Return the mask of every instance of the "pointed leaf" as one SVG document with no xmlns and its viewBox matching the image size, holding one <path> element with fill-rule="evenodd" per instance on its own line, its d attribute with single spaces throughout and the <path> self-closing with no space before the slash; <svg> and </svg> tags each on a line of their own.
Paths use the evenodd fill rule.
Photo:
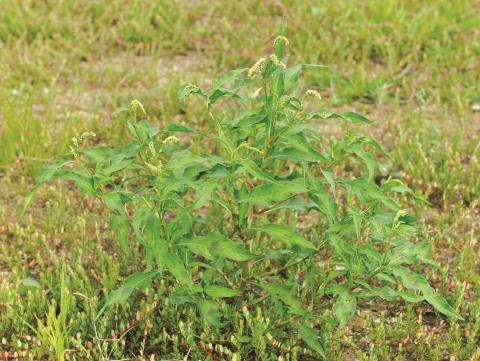
<svg viewBox="0 0 480 361">
<path fill-rule="evenodd" d="M 225 258 L 239 262 L 251 260 L 256 258 L 257 256 L 249 252 L 244 248 L 232 240 L 222 236 L 220 237 L 212 243 L 208 250 L 213 256 Z"/>
<path fill-rule="evenodd" d="M 31 278 L 25 278 L 21 280 L 22 284 L 26 287 L 30 287 L 38 289 L 42 288 L 39 282 Z"/>
<path fill-rule="evenodd" d="M 86 170 L 83 169 L 79 170 L 61 170 L 57 172 L 58 176 L 64 179 L 73 181 L 78 189 L 83 193 L 88 194 L 94 194 L 95 190 L 93 184 L 93 180 Z"/>
<path fill-rule="evenodd" d="M 327 216 L 330 223 L 335 223 L 337 220 L 337 207 L 335 203 L 326 192 L 321 192 L 311 191 L 308 193 L 311 200 L 316 204 L 319 211 L 323 213 Z"/>
<path fill-rule="evenodd" d="M 167 252 L 163 252 L 157 255 L 161 263 L 164 265 L 180 284 L 190 286 L 193 284 L 190 275 L 185 266 L 177 254 Z"/>
<path fill-rule="evenodd" d="M 213 298 L 224 298 L 233 297 L 241 295 L 241 291 L 232 289 L 226 287 L 214 285 L 208 285 L 204 287 L 204 292 L 209 296 Z"/>
<path fill-rule="evenodd" d="M 283 135 L 281 138 L 288 144 L 299 151 L 307 154 L 315 160 L 320 161 L 326 161 L 326 158 L 322 154 L 312 147 L 304 137 L 300 135 L 291 134 L 289 135 Z"/>
<path fill-rule="evenodd" d="M 221 314 L 218 306 L 214 301 L 208 300 L 201 300 L 197 302 L 197 307 L 200 314 L 206 321 L 216 327 L 221 327 L 222 323 L 220 322 Z"/>
<path fill-rule="evenodd" d="M 307 240 L 292 228 L 284 225 L 272 224 L 268 224 L 253 228 L 255 230 L 264 232 L 270 235 L 274 239 L 282 240 L 291 246 L 296 245 L 300 247 L 309 249 L 316 250 L 316 248 L 314 244 Z"/>
<path fill-rule="evenodd" d="M 352 295 L 345 290 L 339 294 L 333 308 L 333 312 L 339 322 L 339 327 L 342 328 L 345 326 L 348 320 L 354 317 L 356 311 L 357 305 L 356 297 Z"/>
<path fill-rule="evenodd" d="M 459 315 L 437 291 L 431 287 L 425 277 L 415 273 L 404 267 L 397 266 L 392 269 L 394 274 L 401 279 L 402 283 L 407 289 L 421 291 L 426 301 L 432 305 L 439 312 L 449 317 L 456 319 L 463 320 L 462 316 Z"/>
<path fill-rule="evenodd" d="M 253 188 L 247 198 L 239 200 L 242 202 L 248 202 L 254 204 L 270 205 L 278 201 L 283 200 L 287 198 L 294 193 L 302 193 L 306 192 L 306 188 L 302 180 L 296 180 L 292 181 L 264 184 Z"/>
<path fill-rule="evenodd" d="M 319 338 L 316 332 L 308 325 L 304 323 L 305 324 L 298 324 L 298 326 L 299 334 L 302 340 L 313 350 L 318 353 L 321 357 L 326 358 L 326 355 L 323 347 L 319 341 Z"/>
<path fill-rule="evenodd" d="M 260 169 L 256 163 L 252 160 L 248 159 L 241 161 L 242 166 L 253 176 L 260 180 L 262 180 L 266 182 L 276 182 L 275 178 L 270 174 Z"/>
<path fill-rule="evenodd" d="M 159 272 L 135 272 L 124 280 L 120 287 L 116 289 L 109 293 L 105 300 L 104 308 L 110 305 L 116 304 L 123 303 L 128 299 L 135 288 L 143 288 L 148 286 L 153 279 L 159 275 Z"/>
<path fill-rule="evenodd" d="M 121 215 L 113 215 L 110 219 L 110 227 L 114 232 L 118 242 L 124 251 L 128 251 L 128 245 L 129 225 L 129 221 L 128 217 Z"/>
<path fill-rule="evenodd" d="M 72 163 L 72 161 L 71 160 L 65 161 L 61 160 L 63 161 L 58 161 L 47 164 L 41 167 L 36 178 L 35 183 L 38 187 L 41 183 L 48 182 L 56 175 L 57 175 L 59 170 L 63 168 L 66 164 Z"/>
<path fill-rule="evenodd" d="M 209 250 L 212 244 L 216 241 L 224 237 L 216 233 L 212 233 L 206 236 L 199 236 L 188 239 L 183 240 L 182 242 L 178 243 L 178 246 L 184 246 L 188 248 L 192 252 L 203 257 L 208 260 L 213 260 L 213 257 Z"/>
<path fill-rule="evenodd" d="M 464 318 L 447 302 L 448 301 L 437 292 L 432 289 L 432 291 L 423 293 L 425 300 L 430 304 L 438 311 L 443 314 L 454 319 L 462 320 L 463 322 Z"/>
<path fill-rule="evenodd" d="M 350 111 L 348 112 L 341 113 L 341 115 L 343 119 L 351 121 L 353 123 L 366 123 L 368 124 L 373 122 L 367 118 L 366 117 L 355 112 Z"/>
<path fill-rule="evenodd" d="M 195 129 L 191 128 L 190 127 L 176 124 L 171 124 L 166 127 L 168 128 L 164 129 L 168 132 L 176 132 L 187 133 L 191 133 L 196 132 Z"/>
<path fill-rule="evenodd" d="M 287 305 L 290 309 L 292 313 L 299 315 L 304 315 L 305 311 L 302 304 L 297 297 L 291 294 L 290 290 L 282 286 L 278 285 L 271 285 L 261 284 L 260 286 L 266 291 Z"/>
<path fill-rule="evenodd" d="M 284 74 L 284 70 L 280 68 L 277 68 L 274 72 L 273 74 L 271 86 L 272 96 L 277 100 L 282 97 L 283 94 L 285 89 Z"/>
</svg>

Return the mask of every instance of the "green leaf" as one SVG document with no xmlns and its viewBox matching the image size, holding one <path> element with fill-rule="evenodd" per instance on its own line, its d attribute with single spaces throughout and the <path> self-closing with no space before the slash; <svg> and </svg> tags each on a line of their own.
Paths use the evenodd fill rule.
<svg viewBox="0 0 480 361">
<path fill-rule="evenodd" d="M 143 221 L 145 225 L 144 230 L 144 237 L 147 243 L 152 246 L 155 244 L 155 240 L 161 238 L 163 233 L 162 227 L 161 223 L 156 216 L 154 211 L 148 207 L 139 210 L 136 214 L 136 218 L 132 225 L 139 227 L 139 223 Z"/>
<path fill-rule="evenodd" d="M 305 311 L 302 304 L 298 299 L 298 298 L 291 294 L 289 290 L 283 286 L 277 285 L 270 285 L 262 284 L 259 286 L 270 294 L 281 301 L 289 307 L 292 313 L 299 315 L 305 315 Z"/>
<path fill-rule="evenodd" d="M 311 210 L 316 208 L 316 206 L 313 202 L 308 199 L 304 199 L 306 198 L 301 195 L 297 195 L 299 196 L 291 197 L 287 201 L 281 202 L 277 205 L 266 210 L 264 214 L 270 213 L 280 209 L 291 209 L 300 212 L 307 212 Z"/>
<path fill-rule="evenodd" d="M 239 201 L 238 206 L 238 216 L 240 224 L 242 227 L 246 227 L 248 222 L 248 220 L 249 204 L 245 202 L 240 203 Z M 240 201 L 240 199 L 247 198 L 248 196 L 248 191 L 247 187 L 245 183 L 242 183 L 242 184 L 237 194 L 237 200 Z"/>
<path fill-rule="evenodd" d="M 326 161 L 326 158 L 319 152 L 312 147 L 304 137 L 300 135 L 291 134 L 289 135 L 282 135 L 281 137 L 284 141 L 295 149 L 304 153 L 310 156 L 312 160 L 319 161 Z"/>
<path fill-rule="evenodd" d="M 294 66 L 285 70 L 284 75 L 285 88 L 286 90 L 290 90 L 294 89 L 297 84 L 299 77 L 300 74 L 303 69 L 303 65 L 299 63 L 299 65 Z"/>
<path fill-rule="evenodd" d="M 281 98 L 283 94 L 285 89 L 284 76 L 284 70 L 280 68 L 277 68 L 273 74 L 271 86 L 272 96 L 277 100 Z"/>
<path fill-rule="evenodd" d="M 239 262 L 248 261 L 257 258 L 257 256 L 249 252 L 244 248 L 232 240 L 231 240 L 223 236 L 215 240 L 211 245 L 208 250 L 214 257 L 218 257 L 225 258 Z"/>
<path fill-rule="evenodd" d="M 209 248 L 213 241 L 210 242 L 207 237 L 203 236 L 199 236 L 201 237 L 197 237 L 187 240 L 185 240 L 178 244 L 178 246 L 185 246 L 192 252 L 203 257 L 208 260 L 213 260 L 213 256 L 211 254 L 209 250 Z"/>
<path fill-rule="evenodd" d="M 160 130 L 156 128 L 150 127 L 149 123 L 145 119 L 137 122 L 133 122 L 129 121 L 127 124 L 130 132 L 141 145 L 147 145 L 156 135 L 160 133 Z"/>
<path fill-rule="evenodd" d="M 82 154 L 86 156 L 88 160 L 96 164 L 99 163 L 107 163 L 115 159 L 115 162 L 120 161 L 125 157 L 118 157 L 121 153 L 121 149 L 112 148 L 105 146 L 102 145 L 98 146 L 93 146 L 81 151 Z"/>
<path fill-rule="evenodd" d="M 208 99 L 209 99 L 208 104 L 209 107 L 213 105 L 217 100 L 223 97 L 240 98 L 241 98 L 237 93 L 236 91 L 231 91 L 223 89 L 215 89 L 211 94 Z"/>
<path fill-rule="evenodd" d="M 180 284 L 190 286 L 193 284 L 191 277 L 184 264 L 177 254 L 166 252 L 160 252 L 157 256 L 161 263 L 164 265 Z"/>
<path fill-rule="evenodd" d="M 378 165 L 374 158 L 372 154 L 363 150 L 360 144 L 355 144 L 349 148 L 349 151 L 353 152 L 355 154 L 364 161 L 367 166 L 368 172 L 368 177 L 369 181 L 372 181 L 375 174 L 375 172 L 378 168 Z"/>
<path fill-rule="evenodd" d="M 463 322 L 464 318 L 447 302 L 448 301 L 432 288 L 431 292 L 424 292 L 423 295 L 426 301 L 433 306 L 436 310 L 445 315 L 454 319 L 462 320 Z"/>
<path fill-rule="evenodd" d="M 390 179 L 383 183 L 381 187 L 384 192 L 409 193 L 412 193 L 412 190 L 398 179 Z"/>
<path fill-rule="evenodd" d="M 23 286 L 28 287 L 39 289 L 41 288 L 41 286 L 39 282 L 31 278 L 25 278 L 21 280 Z"/>
<path fill-rule="evenodd" d="M 272 224 L 267 224 L 265 225 L 253 228 L 255 230 L 264 232 L 270 235 L 274 239 L 282 240 L 291 246 L 295 245 L 300 247 L 309 249 L 316 250 L 316 246 L 307 240 L 290 227 L 284 225 Z"/>
<path fill-rule="evenodd" d="M 121 215 L 113 215 L 110 219 L 110 227 L 114 232 L 118 242 L 124 251 L 128 251 L 128 246 L 129 224 L 129 220 L 127 216 Z"/>
<path fill-rule="evenodd" d="M 209 249 L 214 242 L 223 240 L 225 238 L 223 235 L 216 233 L 211 233 L 205 236 L 199 236 L 183 240 L 176 245 L 179 246 L 185 246 L 193 253 L 201 256 L 208 260 L 213 260 L 214 258 Z"/>
<path fill-rule="evenodd" d="M 101 174 L 105 176 L 109 176 L 114 173 L 120 171 L 124 169 L 132 163 L 131 159 L 127 161 L 120 161 L 113 164 L 105 168 L 101 169 Z"/>
<path fill-rule="evenodd" d="M 123 282 L 121 286 L 123 287 L 138 288 L 144 288 L 148 286 L 153 279 L 159 275 L 159 272 L 153 271 L 155 272 L 136 272 L 127 277 Z"/>
<path fill-rule="evenodd" d="M 335 196 L 336 191 L 335 180 L 331 172 L 321 169 L 322 174 L 323 174 L 327 181 L 330 186 L 334 196 Z"/>
<path fill-rule="evenodd" d="M 221 327 L 222 323 L 220 322 L 221 314 L 218 306 L 214 301 L 208 300 L 201 300 L 197 302 L 197 307 L 200 314 L 207 322 L 216 327 Z"/>
<path fill-rule="evenodd" d="M 188 133 L 192 133 L 196 132 L 196 130 L 187 126 L 180 125 L 174 124 L 169 124 L 165 130 L 168 132 L 175 132 Z"/>
<path fill-rule="evenodd" d="M 424 291 L 428 292 L 432 289 L 425 277 L 421 275 L 415 273 L 404 267 L 397 266 L 392 268 L 393 274 L 401 279 L 402 283 L 407 289 L 411 290 L 424 292 Z"/>
<path fill-rule="evenodd" d="M 213 139 L 219 143 L 224 149 L 226 151 L 230 158 L 233 158 L 236 148 L 234 143 L 233 143 L 231 139 L 229 139 L 224 136 L 222 137 L 214 137 Z"/>
<path fill-rule="evenodd" d="M 353 123 L 366 123 L 368 124 L 373 122 L 367 118 L 366 117 L 355 112 L 350 111 L 348 112 L 341 113 L 341 115 L 343 119 L 351 121 Z"/>
<path fill-rule="evenodd" d="M 431 287 L 425 277 L 415 273 L 404 267 L 397 266 L 392 268 L 393 274 L 401 279 L 403 285 L 408 289 L 422 292 L 423 295 L 426 301 L 432 305 L 437 311 L 449 317 L 456 319 L 463 320 L 463 317 L 456 312 L 440 294 Z"/>
<path fill-rule="evenodd" d="M 352 295 L 345 290 L 342 292 L 340 292 L 335 303 L 333 308 L 333 312 L 335 316 L 339 322 L 339 327 L 342 328 L 345 326 L 348 320 L 354 317 L 356 311 L 357 305 L 356 297 Z"/>
<path fill-rule="evenodd" d="M 224 121 L 224 123 L 236 128 L 247 128 L 266 120 L 266 115 L 265 110 L 262 106 L 262 108 L 257 108 L 251 109 L 246 111 L 235 119 L 229 120 Z"/>
<path fill-rule="evenodd" d="M 103 313 L 105 307 L 110 306 L 114 304 L 122 304 L 126 302 L 134 291 L 134 289 L 130 287 L 120 287 L 116 289 L 112 291 L 111 291 L 105 300 L 105 302 L 104 306 L 99 313 L 99 314 Z"/>
<path fill-rule="evenodd" d="M 196 184 L 195 191 L 195 201 L 192 205 L 193 208 L 196 209 L 200 208 L 206 204 L 211 200 L 213 192 L 218 186 L 218 184 L 211 182 L 202 182 L 204 183 Z"/>
<path fill-rule="evenodd" d="M 22 212 L 21 210 L 22 216 L 34 201 L 35 193 L 38 187 L 33 187 L 25 196 L 23 203 Z"/>
<path fill-rule="evenodd" d="M 226 287 L 213 285 L 208 285 L 203 288 L 205 293 L 209 296 L 213 298 L 226 298 L 233 297 L 241 295 L 241 291 L 232 289 Z"/>
<path fill-rule="evenodd" d="M 340 181 L 345 185 L 352 191 L 353 191 L 355 195 L 361 199 L 369 198 L 372 200 L 376 200 L 381 202 L 387 207 L 395 211 L 398 211 L 399 207 L 393 199 L 385 195 L 378 186 L 374 183 L 362 178 L 357 178 L 357 179 L 346 181 Z"/>
<path fill-rule="evenodd" d="M 260 169 L 256 163 L 252 160 L 248 159 L 241 161 L 241 165 L 253 176 L 260 180 L 262 180 L 266 182 L 271 182 L 275 183 L 276 181 L 274 177 L 270 174 Z"/>
<path fill-rule="evenodd" d="M 330 111 L 326 109 L 320 109 L 315 112 L 311 113 L 307 118 L 308 119 L 317 118 L 326 119 L 339 118 L 350 121 L 353 123 L 365 123 L 369 124 L 373 122 L 366 117 L 355 112 L 351 112 L 338 113 Z"/>
<path fill-rule="evenodd" d="M 57 172 L 58 176 L 64 179 L 73 181 L 79 190 L 83 193 L 90 195 L 96 193 L 93 184 L 93 180 L 86 170 L 82 169 L 80 170 L 61 170 Z"/>
<path fill-rule="evenodd" d="M 35 183 L 36 187 L 42 183 L 51 181 L 54 176 L 58 174 L 58 171 L 64 167 L 65 165 L 74 162 L 70 160 L 66 161 L 62 160 L 60 161 L 56 161 L 49 164 L 47 164 L 41 167 L 36 178 Z"/>
<path fill-rule="evenodd" d="M 148 286 L 152 280 L 158 276 L 160 272 L 135 272 L 124 280 L 120 287 L 116 289 L 109 293 L 105 300 L 104 306 L 101 310 L 97 316 L 97 318 L 103 313 L 104 309 L 109 306 L 115 304 L 121 304 L 125 302 L 130 296 L 136 288 L 144 288 Z"/>
<path fill-rule="evenodd" d="M 239 200 L 242 202 L 248 202 L 254 204 L 271 205 L 277 201 L 284 200 L 289 197 L 293 193 L 303 193 L 307 190 L 302 179 L 297 180 L 264 184 L 253 188 L 247 198 Z"/>
<path fill-rule="evenodd" d="M 403 291 L 396 291 L 399 297 L 403 298 L 405 301 L 413 303 L 420 302 L 424 300 L 425 298 L 422 296 L 418 295 Z"/>
<path fill-rule="evenodd" d="M 192 217 L 189 211 L 183 208 L 179 208 L 176 215 L 174 219 L 169 222 L 167 226 L 167 230 L 170 238 L 170 242 L 174 243 L 178 240 L 184 237 L 192 231 Z"/>
<path fill-rule="evenodd" d="M 168 298 L 172 304 L 183 305 L 189 303 L 196 303 L 199 299 L 199 295 L 202 291 L 202 287 L 199 285 L 195 285 L 191 286 L 184 286 L 176 287 L 173 291 Z"/>
<path fill-rule="evenodd" d="M 431 256 L 431 244 L 427 242 L 412 243 L 406 240 L 398 240 L 395 247 L 392 250 L 392 255 L 388 265 L 391 267 L 406 264 L 420 263 L 424 263 L 428 264 L 432 266 L 437 266 Z"/>
<path fill-rule="evenodd" d="M 335 203 L 326 192 L 309 191 L 309 195 L 310 199 L 314 202 L 320 212 L 324 213 L 327 216 L 330 223 L 335 223 L 337 220 L 337 208 Z"/>
<path fill-rule="evenodd" d="M 301 338 L 310 348 L 316 352 L 322 357 L 326 360 L 326 355 L 323 347 L 319 341 L 318 340 L 319 338 L 316 332 L 308 325 L 304 323 L 305 324 L 298 324 L 297 327 Z"/>
<path fill-rule="evenodd" d="M 402 298 L 408 302 L 420 302 L 424 300 L 424 297 L 403 291 L 399 291 L 395 290 L 389 286 L 370 286 L 367 282 L 359 280 L 354 281 L 367 289 L 358 292 L 357 294 L 359 297 L 363 297 L 369 299 L 376 297 L 379 297 L 388 301 L 392 302 L 398 299 L 398 298 Z"/>
<path fill-rule="evenodd" d="M 276 151 L 272 154 L 271 158 L 294 161 L 295 162 L 317 162 L 320 160 L 318 155 L 305 152 L 300 150 L 293 147 L 289 147 Z"/>
<path fill-rule="evenodd" d="M 215 193 L 212 193 L 211 197 L 211 201 L 216 203 L 229 213 L 231 214 L 232 212 L 227 202 L 220 196 Z"/>
<path fill-rule="evenodd" d="M 355 207 L 350 206 L 349 208 L 348 206 L 348 211 L 353 220 L 356 236 L 358 241 L 360 239 L 362 227 L 362 217 L 361 210 Z"/>
<path fill-rule="evenodd" d="M 102 194 L 101 197 L 109 208 L 115 210 L 121 214 L 125 214 L 124 204 L 127 200 L 122 194 L 121 192 L 111 191 L 113 192 L 107 192 Z"/>
<path fill-rule="evenodd" d="M 148 271 L 152 269 L 154 259 L 156 258 L 159 268 L 166 267 L 163 261 L 163 255 L 168 253 L 168 245 L 166 240 L 162 238 L 163 231 L 161 223 L 156 216 L 154 210 L 148 208 L 143 212 L 139 212 L 137 217 L 137 213 L 132 225 L 135 231 L 140 240 L 142 240 L 145 247 L 147 266 Z M 142 222 L 144 222 L 144 237 L 140 238 L 142 233 L 138 232 Z"/>
<path fill-rule="evenodd" d="M 248 68 L 242 68 L 238 69 L 230 70 L 221 77 L 218 79 L 214 80 L 213 87 L 215 89 L 217 89 L 223 87 L 228 83 L 233 81 L 239 79 L 242 75 L 247 69 Z"/>
<path fill-rule="evenodd" d="M 357 252 L 356 251 L 356 244 L 351 242 L 346 242 L 339 237 L 333 234 L 329 234 L 329 243 L 333 250 L 335 255 L 337 255 L 342 258 L 344 262 L 350 270 L 352 267 L 352 260 L 354 256 Z"/>
</svg>

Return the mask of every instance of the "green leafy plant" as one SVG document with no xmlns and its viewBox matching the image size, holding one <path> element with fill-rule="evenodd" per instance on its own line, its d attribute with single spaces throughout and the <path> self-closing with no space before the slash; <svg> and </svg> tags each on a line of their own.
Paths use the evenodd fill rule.
<svg viewBox="0 0 480 361">
<path fill-rule="evenodd" d="M 222 305 L 240 309 L 246 305 L 269 304 L 283 305 L 283 318 L 274 327 L 295 327 L 304 343 L 316 353 L 324 355 L 322 342 L 314 329 L 325 322 L 336 323 L 342 328 L 355 314 L 360 301 L 378 298 L 390 301 L 402 299 L 408 302 L 426 301 L 446 316 L 456 319 L 462 318 L 412 266 L 422 264 L 433 265 L 428 242 L 420 242 L 414 219 L 403 210 L 397 198 L 411 195 L 411 190 L 398 179 L 377 177 L 379 164 L 374 156 L 386 152 L 375 140 L 352 130 L 342 137 L 325 139 L 320 132 L 319 123 L 347 122 L 354 124 L 371 123 L 369 119 L 354 112 L 336 112 L 314 107 L 321 102 L 320 94 L 313 89 L 300 94 L 298 83 L 301 72 L 314 65 L 285 66 L 287 39 L 280 35 L 275 41 L 271 57 L 260 59 L 252 68 L 233 70 L 216 80 L 208 92 L 190 83 L 180 91 L 180 99 L 195 95 L 205 102 L 208 124 L 205 129 L 195 129 L 187 125 L 170 124 L 163 130 L 148 125 L 145 108 L 136 100 L 125 112 L 132 141 L 115 147 L 99 145 L 87 147 L 81 145 L 95 134 L 87 133 L 73 140 L 72 157 L 45 166 L 38 177 L 36 187 L 56 176 L 73 182 L 83 193 L 100 198 L 111 211 L 110 224 L 123 251 L 130 253 L 137 241 L 145 252 L 145 263 L 118 288 L 106 297 L 104 306 L 125 302 L 136 288 L 146 287 L 155 279 L 162 278 L 177 286 L 168 297 L 170 304 L 196 304 L 198 312 L 210 324 L 216 327 L 228 327 L 228 316 L 222 313 Z"/>
<path fill-rule="evenodd" d="M 71 295 L 66 287 L 64 273 L 62 272 L 60 283 L 60 303 L 57 305 L 54 301 L 49 305 L 45 322 L 42 319 L 37 317 L 37 323 L 36 327 L 24 321 L 26 324 L 38 338 L 45 350 L 53 352 L 56 357 L 59 361 L 64 361 L 67 357 L 69 342 L 68 338 L 70 329 L 67 323 L 67 316 L 73 302 L 73 296 Z"/>
</svg>

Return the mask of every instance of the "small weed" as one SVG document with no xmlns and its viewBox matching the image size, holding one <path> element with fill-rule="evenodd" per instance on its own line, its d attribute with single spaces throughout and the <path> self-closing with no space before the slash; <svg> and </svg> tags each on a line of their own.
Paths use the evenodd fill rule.
<svg viewBox="0 0 480 361">
<path fill-rule="evenodd" d="M 57 305 L 54 301 L 48 306 L 48 310 L 45 316 L 45 321 L 38 317 L 36 327 L 27 323 L 27 325 L 32 330 L 42 346 L 47 353 L 52 350 L 57 360 L 62 361 L 66 360 L 66 356 L 69 351 L 69 331 L 71 327 L 67 324 L 68 315 L 72 305 L 73 297 L 66 288 L 64 274 L 62 271 L 60 283 L 60 303 Z"/>
</svg>

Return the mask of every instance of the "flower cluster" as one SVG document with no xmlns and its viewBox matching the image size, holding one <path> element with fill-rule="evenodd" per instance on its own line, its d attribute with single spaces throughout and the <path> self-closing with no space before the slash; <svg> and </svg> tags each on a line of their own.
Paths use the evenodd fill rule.
<svg viewBox="0 0 480 361">
<path fill-rule="evenodd" d="M 162 143 L 166 145 L 171 145 L 175 144 L 179 142 L 179 139 L 175 136 L 170 136 L 166 138 L 165 138 Z"/>
<path fill-rule="evenodd" d="M 248 73 L 248 77 L 251 78 L 255 76 L 257 74 L 262 72 L 265 64 L 266 60 L 265 58 L 261 58 L 249 69 Z"/>
<path fill-rule="evenodd" d="M 81 135 L 77 137 L 73 137 L 72 140 L 73 146 L 70 146 L 70 149 L 71 153 L 75 158 L 78 157 L 78 153 L 77 153 L 75 148 L 79 148 L 82 143 L 87 140 L 87 139 L 96 137 L 96 134 L 90 131 L 89 132 L 85 132 L 81 134 Z"/>
<path fill-rule="evenodd" d="M 138 108 L 139 109 L 140 109 L 143 114 L 146 115 L 146 112 L 144 107 L 142 103 L 136 99 L 135 98 L 132 102 L 131 100 L 131 106 L 132 110 L 136 112 Z"/>
<path fill-rule="evenodd" d="M 287 46 L 289 45 L 289 41 L 286 37 L 282 36 L 277 36 L 275 39 L 273 44 L 273 48 L 276 49 L 279 45 L 283 43 L 286 47 Z"/>
<path fill-rule="evenodd" d="M 270 60 L 277 66 L 279 66 L 283 68 L 284 69 L 286 69 L 286 65 L 280 60 L 279 59 L 276 54 L 271 54 L 270 56 Z"/>
<path fill-rule="evenodd" d="M 307 90 L 305 93 L 306 96 L 310 96 L 315 97 L 319 100 L 322 100 L 322 98 L 319 92 L 315 90 Z"/>
<path fill-rule="evenodd" d="M 400 219 L 400 218 L 405 216 L 406 215 L 406 211 L 402 209 L 400 209 L 396 214 L 393 220 L 392 226 L 392 230 L 396 230 L 400 226 L 402 222 Z"/>
</svg>

